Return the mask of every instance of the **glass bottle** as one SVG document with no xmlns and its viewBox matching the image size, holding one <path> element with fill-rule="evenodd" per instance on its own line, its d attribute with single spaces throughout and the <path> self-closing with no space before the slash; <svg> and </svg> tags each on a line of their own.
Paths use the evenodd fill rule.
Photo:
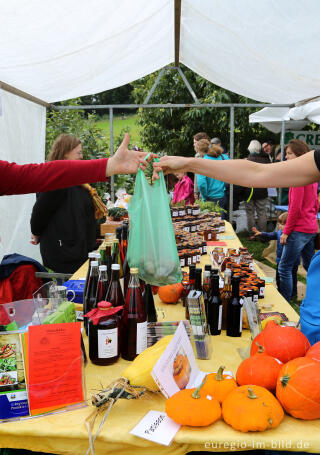
<svg viewBox="0 0 320 455">
<path fill-rule="evenodd" d="M 98 261 L 94 260 L 91 262 L 91 266 L 90 273 L 87 288 L 87 290 L 84 302 L 83 309 L 84 314 L 86 314 L 95 307 L 96 297 L 98 278 Z M 87 335 L 88 333 L 88 319 L 84 317 L 84 325 L 86 333 Z"/>
<path fill-rule="evenodd" d="M 190 292 L 190 291 L 195 289 L 195 274 L 196 266 L 193 264 L 192 263 L 189 267 L 189 276 L 188 293 Z M 188 321 L 189 318 L 189 315 L 188 304 L 186 304 L 185 309 L 185 317 Z"/>
<path fill-rule="evenodd" d="M 207 317 L 208 315 L 208 307 L 210 292 L 211 287 L 210 282 L 211 265 L 205 265 L 205 267 L 203 275 L 203 280 L 202 289 L 205 307 Z"/>
<path fill-rule="evenodd" d="M 240 280 L 239 277 L 232 277 L 232 295 L 228 302 L 227 309 L 227 336 L 236 337 L 240 337 L 242 334 L 242 322 L 243 302 L 243 298 L 240 298 L 239 291 Z"/>
<path fill-rule="evenodd" d="M 119 243 L 119 249 L 122 265 L 124 262 L 124 255 L 122 247 L 122 226 L 118 226 L 116 229 L 116 238 L 118 239 Z"/>
<path fill-rule="evenodd" d="M 107 272 L 108 280 L 110 283 L 111 278 L 111 274 L 112 258 L 112 244 L 111 242 L 107 242 L 106 244 L 105 251 L 105 264 L 103 264 L 107 266 Z"/>
<path fill-rule="evenodd" d="M 230 299 L 232 295 L 231 280 L 231 269 L 226 268 L 224 272 L 224 286 L 221 292 L 221 297 L 223 309 L 222 310 L 222 329 L 226 329 L 227 327 L 227 306 Z"/>
<path fill-rule="evenodd" d="M 195 271 L 195 282 L 194 289 L 202 292 L 202 269 L 200 268 L 196 268 Z"/>
<path fill-rule="evenodd" d="M 88 260 L 89 260 L 86 277 L 84 289 L 83 296 L 83 303 L 84 303 L 87 291 L 87 290 L 89 279 L 91 268 L 91 263 L 95 258 L 95 252 L 89 252 L 88 255 Z"/>
<path fill-rule="evenodd" d="M 117 361 L 120 355 L 120 318 L 119 313 L 108 315 L 108 310 L 113 308 L 111 305 L 105 309 L 105 302 L 98 302 L 98 308 L 100 312 L 105 311 L 106 316 L 101 316 L 98 323 L 94 325 L 91 319 L 89 321 L 89 357 L 92 363 L 99 365 L 109 365 Z"/>
<path fill-rule="evenodd" d="M 123 267 L 121 258 L 120 253 L 119 245 L 119 241 L 118 239 L 114 239 L 113 241 L 112 260 L 112 264 L 119 264 L 119 275 L 121 279 L 123 276 Z"/>
<path fill-rule="evenodd" d="M 141 293 L 137 268 L 130 268 L 130 275 L 131 273 L 125 305 L 122 316 L 121 323 L 122 338 L 121 341 L 121 356 L 127 360 L 132 360 L 140 353 L 147 348 L 147 316 L 144 308 L 142 295 Z"/>
<path fill-rule="evenodd" d="M 157 322 L 157 314 L 154 302 L 154 299 L 152 291 L 152 286 L 149 284 L 145 284 L 145 289 L 143 295 L 143 300 L 144 306 L 147 316 L 147 321 L 150 322 Z"/>
<path fill-rule="evenodd" d="M 122 232 L 122 250 L 124 255 L 123 268 L 123 275 L 124 283 L 123 281 L 124 291 L 124 295 L 128 294 L 127 293 L 128 286 L 130 277 L 130 269 L 129 265 L 127 261 L 127 252 L 128 244 L 127 240 L 128 226 L 126 223 L 123 223 Z"/>
<path fill-rule="evenodd" d="M 105 299 L 105 300 L 109 302 L 114 306 L 120 306 L 124 305 L 124 299 L 121 287 L 120 282 L 119 276 L 120 268 L 119 264 L 112 264 L 112 269 L 111 280 L 109 284 Z"/>
<path fill-rule="evenodd" d="M 128 225 L 127 223 L 123 223 L 122 230 L 122 239 L 121 244 L 124 256 L 125 257 L 126 257 L 128 245 Z"/>
<path fill-rule="evenodd" d="M 220 335 L 222 326 L 222 303 L 220 295 L 219 284 L 219 275 L 216 274 L 212 276 L 210 298 L 208 304 L 208 312 L 207 319 L 210 330 L 210 335 Z"/>
<path fill-rule="evenodd" d="M 96 308 L 99 302 L 100 302 L 106 299 L 105 298 L 107 292 L 109 281 L 108 283 L 107 270 L 107 266 L 105 265 L 100 265 L 99 268 L 99 274 L 97 286 L 96 301 L 94 308 Z"/>
</svg>

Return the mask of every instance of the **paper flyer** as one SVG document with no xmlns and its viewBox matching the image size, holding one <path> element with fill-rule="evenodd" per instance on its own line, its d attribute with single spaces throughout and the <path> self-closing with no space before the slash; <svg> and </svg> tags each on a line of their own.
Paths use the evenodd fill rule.
<svg viewBox="0 0 320 455">
<path fill-rule="evenodd" d="M 30 409 L 30 415 L 36 415 L 48 412 L 84 401 L 82 382 L 81 345 L 81 324 L 77 322 L 75 323 L 67 323 L 30 326 L 28 336 L 28 386 Z"/>
<path fill-rule="evenodd" d="M 29 415 L 28 397 L 26 385 L 26 377 L 24 365 L 23 345 L 22 344 L 21 334 L 14 332 L 1 332 L 0 335 L 0 420 L 24 417 Z"/>
<path fill-rule="evenodd" d="M 195 387 L 199 385 L 206 374 L 199 369 L 194 354 L 193 349 L 183 323 L 181 321 L 173 338 L 166 349 L 157 362 L 152 370 L 151 374 L 164 396 L 168 398 L 180 390 L 187 388 Z"/>
</svg>

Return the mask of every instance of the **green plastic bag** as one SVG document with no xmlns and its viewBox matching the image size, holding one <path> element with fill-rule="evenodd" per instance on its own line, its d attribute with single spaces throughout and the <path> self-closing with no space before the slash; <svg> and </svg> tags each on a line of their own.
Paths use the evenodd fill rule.
<svg viewBox="0 0 320 455">
<path fill-rule="evenodd" d="M 159 179 L 151 186 L 148 182 L 143 171 L 139 168 L 136 178 L 134 192 L 134 196 L 130 199 L 128 210 L 130 218 L 130 226 L 127 255 L 128 263 L 130 267 L 137 267 L 139 270 L 139 277 L 147 283 L 159 286 L 181 282 L 182 278 L 182 274 L 177 250 L 169 205 L 169 200 L 162 171 Z"/>
</svg>

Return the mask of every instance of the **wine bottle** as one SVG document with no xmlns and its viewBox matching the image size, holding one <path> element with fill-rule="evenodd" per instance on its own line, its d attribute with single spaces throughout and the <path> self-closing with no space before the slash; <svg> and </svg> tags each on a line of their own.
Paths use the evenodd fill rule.
<svg viewBox="0 0 320 455">
<path fill-rule="evenodd" d="M 211 266 L 209 265 L 205 265 L 205 267 L 203 275 L 203 280 L 202 289 L 205 307 L 206 312 L 206 316 L 208 316 L 208 307 L 210 291 L 211 287 L 210 280 Z"/>
<path fill-rule="evenodd" d="M 207 319 L 210 330 L 211 335 L 220 335 L 222 326 L 222 303 L 220 295 L 219 284 L 219 275 L 212 275 L 211 285 L 210 298 L 208 304 L 208 314 Z"/>
<path fill-rule="evenodd" d="M 222 329 L 226 330 L 227 326 L 227 309 L 228 303 L 232 295 L 231 280 L 231 269 L 226 268 L 224 272 L 224 286 L 221 292 L 221 297 L 223 309 L 222 310 Z"/>
<path fill-rule="evenodd" d="M 118 239 L 114 239 L 113 241 L 112 260 L 112 264 L 119 264 L 120 269 L 119 270 L 119 275 L 121 279 L 123 276 L 123 266 L 120 254 L 119 244 L 119 240 Z"/>
<path fill-rule="evenodd" d="M 111 303 L 115 307 L 124 305 L 124 299 L 121 287 L 120 282 L 119 276 L 120 268 L 119 264 L 115 263 L 117 264 L 112 264 L 112 270 L 111 279 L 106 295 L 105 300 Z"/>
<path fill-rule="evenodd" d="M 83 294 L 83 305 L 85 300 L 88 286 L 89 279 L 91 268 L 91 263 L 95 258 L 95 253 L 94 251 L 88 253 L 88 260 L 89 260 L 86 277 L 85 282 L 85 284 Z"/>
<path fill-rule="evenodd" d="M 242 334 L 242 322 L 243 302 L 243 298 L 240 298 L 239 292 L 240 278 L 236 276 L 232 278 L 232 295 L 230 299 L 227 306 L 227 336 L 236 337 L 240 337 Z"/>
<path fill-rule="evenodd" d="M 119 251 L 122 264 L 124 263 L 124 255 L 122 247 L 122 226 L 118 226 L 116 229 L 116 238 L 118 239 L 119 243 Z"/>
<path fill-rule="evenodd" d="M 122 335 L 121 342 L 121 356 L 127 360 L 132 360 L 140 353 L 147 348 L 147 317 L 143 303 L 143 300 L 139 282 L 138 272 L 138 268 L 130 268 L 130 280 L 126 297 L 125 307 L 124 308 L 121 321 L 121 331 Z"/>
<path fill-rule="evenodd" d="M 121 244 L 124 256 L 125 257 L 126 257 L 128 245 L 128 225 L 127 223 L 123 223 L 122 230 L 122 239 Z"/>
<path fill-rule="evenodd" d="M 84 314 L 86 314 L 95 307 L 97 289 L 98 277 L 98 261 L 94 260 L 91 262 L 91 266 L 90 273 L 87 287 L 86 296 L 84 302 L 84 306 L 83 310 Z M 84 317 L 84 325 L 86 333 L 87 335 L 88 333 L 88 319 Z"/>
<path fill-rule="evenodd" d="M 147 321 L 150 322 L 157 322 L 157 314 L 154 302 L 154 299 L 152 291 L 152 286 L 149 284 L 145 284 L 145 289 L 143 295 L 143 300 L 144 306 L 147 316 Z"/>
<path fill-rule="evenodd" d="M 189 278 L 188 289 L 189 293 L 190 291 L 195 289 L 195 274 L 196 266 L 193 264 L 192 263 L 189 267 Z M 186 304 L 185 307 L 185 317 L 188 321 L 189 319 L 189 315 L 188 304 Z"/>
<path fill-rule="evenodd" d="M 97 286 L 96 300 L 94 308 L 96 308 L 99 302 L 105 300 L 109 282 L 108 283 L 107 270 L 107 266 L 105 265 L 100 265 L 99 268 L 99 274 Z"/>
</svg>

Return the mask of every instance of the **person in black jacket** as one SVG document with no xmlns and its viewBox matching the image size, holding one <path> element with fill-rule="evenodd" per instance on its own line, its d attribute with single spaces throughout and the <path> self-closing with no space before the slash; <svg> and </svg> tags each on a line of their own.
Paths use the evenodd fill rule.
<svg viewBox="0 0 320 455">
<path fill-rule="evenodd" d="M 68 273 L 74 273 L 86 260 L 90 251 L 96 249 L 96 235 L 97 229 L 93 199 L 87 185 L 81 185 L 37 194 L 37 200 L 32 210 L 31 221 L 32 243 L 36 244 L 40 242 L 40 251 L 44 265 L 55 272 Z M 48 157 L 48 161 L 61 160 L 75 160 L 82 159 L 82 150 L 81 141 L 73 135 L 62 134 L 55 141 Z"/>
<path fill-rule="evenodd" d="M 244 193 L 245 200 L 248 201 L 245 205 L 247 217 L 248 230 L 251 234 L 252 228 L 256 226 L 255 219 L 255 210 L 257 213 L 257 226 L 259 231 L 265 232 L 267 229 L 266 204 L 267 204 L 268 190 L 265 188 L 247 188 Z M 260 142 L 256 140 L 252 140 L 248 146 L 248 150 L 250 153 L 248 160 L 260 163 L 270 164 L 270 160 L 268 155 L 265 152 L 261 151 L 261 146 Z"/>
</svg>

